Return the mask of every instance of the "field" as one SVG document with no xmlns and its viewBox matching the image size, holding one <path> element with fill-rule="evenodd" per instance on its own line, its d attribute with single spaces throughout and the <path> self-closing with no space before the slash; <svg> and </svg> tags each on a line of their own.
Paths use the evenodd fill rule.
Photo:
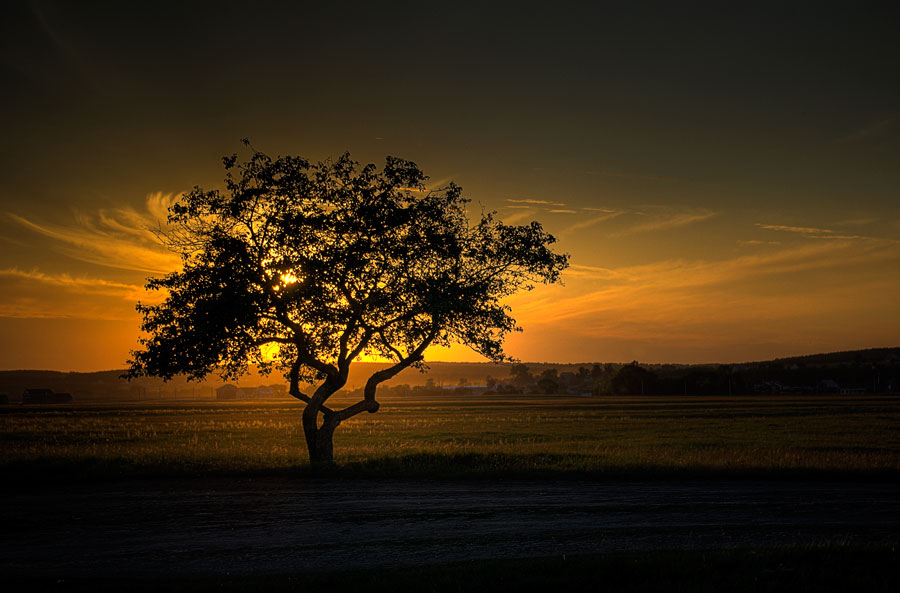
<svg viewBox="0 0 900 593">
<path fill-rule="evenodd" d="M 900 583 L 896 484 L 900 475 L 900 401 L 884 396 L 775 397 L 596 397 L 513 396 L 385 400 L 378 414 L 358 416 L 337 429 L 335 466 L 324 470 L 308 465 L 299 418 L 300 406 L 291 402 L 172 402 L 0 407 L 4 504 L 0 512 L 8 536 L 0 540 L 0 567 L 15 590 L 116 590 L 140 577 L 138 590 L 407 590 L 495 590 L 498 583 L 518 591 L 557 589 L 593 591 L 602 583 L 615 590 L 839 591 L 854 588 L 893 592 Z"/>
<path fill-rule="evenodd" d="M 892 479 L 900 475 L 900 401 L 888 396 L 677 397 L 580 398 L 556 396 L 496 396 L 386 400 L 378 414 L 358 416 L 339 427 L 335 435 L 336 466 L 332 471 L 363 475 L 405 477 L 425 476 L 442 477 L 649 474 L 850 474 Z M 0 441 L 4 452 L 0 466 L 7 475 L 30 479 L 51 479 L 220 475 L 271 475 L 309 471 L 299 419 L 300 406 L 289 401 L 267 402 L 179 402 L 42 406 L 5 406 L 0 409 Z"/>
</svg>

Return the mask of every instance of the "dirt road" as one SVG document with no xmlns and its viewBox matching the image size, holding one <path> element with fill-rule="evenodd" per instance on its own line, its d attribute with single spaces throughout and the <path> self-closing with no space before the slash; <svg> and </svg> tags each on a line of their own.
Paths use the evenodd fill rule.
<svg viewBox="0 0 900 593">
<path fill-rule="evenodd" d="M 501 481 L 443 482 L 256 479 L 252 480 L 182 480 L 144 481 L 3 491 L 0 572 L 9 575 L 177 575 L 278 573 L 408 565 L 482 558 L 544 556 L 622 550 L 691 549 L 840 542 L 900 542 L 900 489 L 896 484 L 810 483 L 730 481 L 655 481 L 563 482 Z"/>
</svg>

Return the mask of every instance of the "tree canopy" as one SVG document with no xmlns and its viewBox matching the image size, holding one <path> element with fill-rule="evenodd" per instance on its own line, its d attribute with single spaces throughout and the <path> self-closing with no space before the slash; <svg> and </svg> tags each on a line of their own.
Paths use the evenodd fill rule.
<svg viewBox="0 0 900 593">
<path fill-rule="evenodd" d="M 380 171 L 374 164 L 360 165 L 348 155 L 316 164 L 298 156 L 271 157 L 253 149 L 246 161 L 233 154 L 223 159 L 226 172 L 224 190 L 195 188 L 185 194 L 170 208 L 167 227 L 159 232 L 163 242 L 181 256 L 182 268 L 149 281 L 146 288 L 166 293 L 161 305 L 137 305 L 143 316 L 141 349 L 132 353 L 129 375 L 204 377 L 213 372 L 235 379 L 256 364 L 263 373 L 277 368 L 285 374 L 292 395 L 305 403 L 304 426 L 312 460 L 331 459 L 331 433 L 340 422 L 362 411 L 377 411 L 376 387 L 411 365 L 421 365 L 426 347 L 463 343 L 492 361 L 504 361 L 503 338 L 519 328 L 502 299 L 537 282 L 556 283 L 568 257 L 550 250 L 555 240 L 536 222 L 522 226 L 506 225 L 484 210 L 471 222 L 461 188 L 454 184 L 426 190 L 426 177 L 413 162 L 389 156 Z M 330 410 L 325 401 L 346 383 L 350 364 L 362 355 L 379 355 L 393 364 L 368 378 L 361 401 L 341 410 Z M 319 383 L 310 395 L 300 389 L 305 383 Z"/>
</svg>

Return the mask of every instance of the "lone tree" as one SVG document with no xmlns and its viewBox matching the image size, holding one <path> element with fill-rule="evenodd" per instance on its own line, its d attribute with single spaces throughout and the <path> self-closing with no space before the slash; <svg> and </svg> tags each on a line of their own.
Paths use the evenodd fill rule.
<svg viewBox="0 0 900 593">
<path fill-rule="evenodd" d="M 159 232 L 161 240 L 182 258 L 182 270 L 148 280 L 147 289 L 165 291 L 165 300 L 159 305 L 136 305 L 143 316 L 141 349 L 133 352 L 127 377 L 184 375 L 198 380 L 215 371 L 228 380 L 239 377 L 255 364 L 263 374 L 280 369 L 289 383 L 289 393 L 303 403 L 302 423 L 311 463 L 332 461 L 334 429 L 342 422 L 362 412 L 377 412 L 376 387 L 410 366 L 423 368 L 423 354 L 428 346 L 463 343 L 493 361 L 509 360 L 501 347 L 506 334 L 519 329 L 502 299 L 537 282 L 554 283 L 567 265 L 567 255 L 554 253 L 549 246 L 556 241 L 536 222 L 523 226 L 504 225 L 489 212 L 470 223 L 459 185 L 428 191 L 424 187 L 425 176 L 413 162 L 389 156 L 380 172 L 373 164 L 361 166 L 346 154 L 335 160 L 314 164 L 298 156 L 272 157 L 252 149 L 248 160 L 240 163 L 236 154 L 225 158 L 225 191 L 194 188 L 170 207 L 167 228 Z M 378 355 L 393 363 L 368 377 L 361 401 L 339 410 L 328 406 L 328 399 L 346 384 L 351 363 L 363 355 Z M 300 389 L 306 384 L 318 386 L 307 394 Z"/>
</svg>

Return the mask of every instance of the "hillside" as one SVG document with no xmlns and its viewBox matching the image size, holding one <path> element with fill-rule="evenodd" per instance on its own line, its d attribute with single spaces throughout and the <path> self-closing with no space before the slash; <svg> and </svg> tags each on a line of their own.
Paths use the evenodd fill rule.
<svg viewBox="0 0 900 593">
<path fill-rule="evenodd" d="M 719 385 L 716 381 L 730 381 L 732 388 L 748 393 L 759 393 L 782 389 L 804 392 L 817 389 L 819 384 L 829 381 L 855 389 L 877 390 L 891 393 L 898 390 L 898 368 L 900 364 L 900 347 L 826 353 L 730 365 L 708 364 L 686 365 L 658 364 L 642 364 L 638 367 L 653 377 L 659 389 L 667 391 L 682 389 L 701 394 L 700 385 L 727 393 L 726 383 Z M 10 402 L 19 402 L 24 389 L 44 388 L 72 394 L 75 401 L 176 399 L 214 399 L 216 389 L 226 383 L 215 376 L 203 382 L 189 382 L 181 378 L 168 382 L 153 378 L 141 378 L 129 381 L 120 378 L 122 370 L 82 373 L 39 370 L 0 370 L 0 394 L 6 395 Z M 489 376 L 501 382 L 510 378 L 511 364 L 432 362 L 425 373 L 409 368 L 388 382 L 386 386 L 421 386 L 431 382 L 435 387 L 466 386 L 484 386 Z M 525 363 L 532 376 L 539 377 L 547 371 L 561 375 L 593 372 L 595 380 L 605 375 L 610 377 L 628 365 L 621 363 L 586 363 L 575 364 Z M 284 380 L 275 373 L 267 377 L 252 373 L 236 384 L 242 387 L 272 386 L 269 395 L 287 397 Z M 368 375 L 388 365 L 384 363 L 358 362 L 352 366 L 347 389 L 351 391 L 361 388 Z M 596 383 L 590 391 L 598 392 Z M 726 369 L 729 379 L 723 379 Z"/>
</svg>

